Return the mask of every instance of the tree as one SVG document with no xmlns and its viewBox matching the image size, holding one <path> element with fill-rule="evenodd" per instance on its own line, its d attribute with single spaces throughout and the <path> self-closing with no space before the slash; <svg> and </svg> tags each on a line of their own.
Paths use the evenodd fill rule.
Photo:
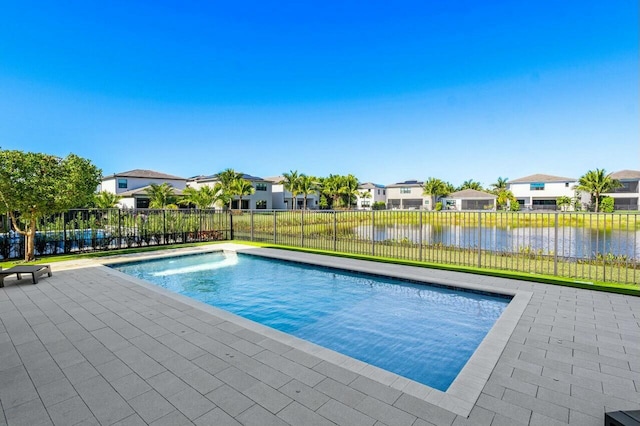
<svg viewBox="0 0 640 426">
<path fill-rule="evenodd" d="M 499 192 L 507 189 L 508 178 L 506 178 L 498 177 L 497 181 L 495 183 L 491 184 L 492 189 L 495 195 L 498 195 Z"/>
<path fill-rule="evenodd" d="M 217 174 L 218 182 L 214 185 L 214 189 L 219 196 L 220 200 L 224 201 L 224 204 L 231 208 L 231 204 L 234 196 L 234 188 L 235 182 L 243 178 L 243 173 L 237 172 L 230 168 L 229 168 Z"/>
<path fill-rule="evenodd" d="M 359 197 L 363 200 L 369 199 L 373 197 L 372 196 L 371 192 L 367 191 L 362 191 L 360 192 L 359 193 Z"/>
<path fill-rule="evenodd" d="M 354 175 L 350 174 L 346 176 L 341 176 L 340 180 L 340 187 L 339 192 L 343 198 L 343 202 L 349 209 L 354 204 L 356 199 L 359 194 L 358 188 L 359 182 L 357 178 Z"/>
<path fill-rule="evenodd" d="M 102 191 L 94 195 L 93 202 L 96 208 L 101 209 L 106 209 L 115 208 L 119 202 L 122 197 L 118 196 L 118 195 L 111 192 L 106 191 Z"/>
<path fill-rule="evenodd" d="M 597 169 L 591 170 L 581 177 L 580 178 L 576 187 L 577 190 L 587 192 L 591 195 L 595 205 L 594 211 L 598 213 L 601 194 L 610 192 L 623 185 L 617 180 L 612 178 L 610 174 L 606 174 L 605 169 Z"/>
<path fill-rule="evenodd" d="M 195 205 L 199 209 L 205 209 L 213 206 L 219 198 L 219 194 L 215 187 L 206 185 L 197 189 L 190 187 L 185 188 L 183 191 L 183 197 L 178 203 L 182 205 Z"/>
<path fill-rule="evenodd" d="M 424 182 L 423 187 L 423 195 L 426 195 L 430 196 L 429 210 L 433 210 L 435 205 L 436 199 L 439 197 L 445 196 L 449 194 L 449 188 L 447 183 L 438 178 L 430 177 Z"/>
<path fill-rule="evenodd" d="M 496 200 L 497 208 L 501 209 L 506 210 L 509 205 L 518 204 L 516 199 L 513 193 L 505 188 L 498 190 L 494 190 L 494 194 L 497 196 Z"/>
<path fill-rule="evenodd" d="M 232 194 L 239 197 L 239 209 L 242 209 L 242 198 L 254 194 L 255 190 L 250 181 L 245 179 L 238 179 L 233 183 L 232 188 Z"/>
<path fill-rule="evenodd" d="M 473 179 L 469 179 L 469 180 L 464 181 L 462 185 L 458 188 L 458 192 L 466 189 L 471 189 L 480 191 L 484 190 L 480 182 L 474 181 Z"/>
<path fill-rule="evenodd" d="M 327 207 L 335 209 L 341 196 L 342 180 L 342 176 L 330 174 L 329 176 L 321 180 L 321 189 L 322 193 L 327 201 Z"/>
<path fill-rule="evenodd" d="M 569 206 L 571 205 L 572 201 L 570 197 L 566 196 L 561 196 L 556 199 L 556 205 L 561 208 L 562 211 L 566 211 Z"/>
<path fill-rule="evenodd" d="M 296 209 L 296 198 L 299 193 L 298 191 L 299 185 L 300 176 L 297 171 L 291 171 L 288 173 L 283 173 L 283 179 L 280 183 L 286 191 L 290 192 L 292 196 L 292 204 L 291 209 Z"/>
<path fill-rule="evenodd" d="M 26 152 L 15 150 L 0 150 L 0 213 L 9 213 L 14 230 L 26 238 L 25 261 L 34 261 L 34 249 L 37 221 L 43 217 L 88 204 L 93 198 L 95 190 L 100 182 L 101 171 L 88 160 L 73 154 L 63 158 L 47 154 Z"/>
<path fill-rule="evenodd" d="M 149 207 L 153 209 L 166 209 L 164 208 L 176 209 L 177 196 L 175 196 L 174 189 L 171 185 L 165 182 L 166 183 L 159 184 L 151 183 L 145 192 L 150 197 Z"/>
<path fill-rule="evenodd" d="M 303 208 L 306 209 L 307 207 L 307 202 L 308 196 L 318 192 L 318 183 L 314 177 L 305 175 L 304 173 L 299 176 L 297 188 L 299 194 L 303 195 Z"/>
</svg>

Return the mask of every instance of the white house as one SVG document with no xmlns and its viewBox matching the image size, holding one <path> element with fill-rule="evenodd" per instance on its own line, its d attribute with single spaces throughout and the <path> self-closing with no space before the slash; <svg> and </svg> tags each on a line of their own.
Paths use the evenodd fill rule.
<svg viewBox="0 0 640 426">
<path fill-rule="evenodd" d="M 423 195 L 423 181 L 410 180 L 385 186 L 386 188 L 386 200 L 388 209 L 429 209 L 430 197 L 427 195 Z"/>
<path fill-rule="evenodd" d="M 285 177 L 281 176 L 266 177 L 265 180 L 272 182 L 272 208 L 279 210 L 294 209 L 304 209 L 304 196 L 300 194 L 296 195 L 295 200 L 290 191 L 284 189 L 284 185 L 281 183 Z M 317 192 L 307 195 L 307 209 L 314 210 L 319 208 L 320 195 L 318 191 Z"/>
<path fill-rule="evenodd" d="M 454 192 L 443 198 L 443 209 L 462 211 L 467 210 L 495 210 L 497 196 L 489 193 L 472 189 L 466 189 L 460 191 Z"/>
<path fill-rule="evenodd" d="M 622 185 L 611 193 L 603 194 L 604 195 L 612 197 L 614 200 L 614 210 L 639 210 L 640 188 L 640 171 L 630 170 L 622 170 L 611 174 L 611 178 L 618 180 Z"/>
<path fill-rule="evenodd" d="M 104 191 L 116 194 L 122 197 L 119 202 L 120 207 L 125 208 L 148 208 L 149 204 L 149 198 L 146 192 L 147 188 L 152 184 L 161 184 L 166 183 L 172 186 L 176 195 L 181 195 L 182 191 L 186 186 L 187 179 L 176 176 L 145 169 L 136 169 L 103 177 L 101 183 L 98 188 L 98 191 Z"/>
<path fill-rule="evenodd" d="M 242 178 L 248 180 L 252 185 L 254 189 L 254 193 L 250 195 L 242 197 L 241 205 L 239 205 L 240 199 L 236 195 L 232 201 L 232 209 L 272 209 L 272 182 L 264 179 L 246 174 L 242 174 Z M 192 177 L 187 180 L 187 186 L 197 189 L 203 186 L 209 186 L 214 187 L 219 180 L 218 174 Z"/>
<path fill-rule="evenodd" d="M 541 174 L 540 173 L 508 181 L 506 186 L 514 195 L 522 209 L 531 210 L 557 210 L 556 202 L 558 197 L 565 196 L 573 199 L 576 196 L 575 189 L 578 179 Z"/>
<path fill-rule="evenodd" d="M 373 204 L 379 202 L 383 202 L 386 204 L 387 197 L 386 196 L 386 189 L 384 185 L 376 184 L 370 182 L 366 182 L 359 185 L 357 190 L 361 193 L 367 193 L 371 195 L 369 197 L 365 197 L 358 195 L 356 202 L 356 209 L 364 209 L 368 210 L 372 208 Z"/>
</svg>

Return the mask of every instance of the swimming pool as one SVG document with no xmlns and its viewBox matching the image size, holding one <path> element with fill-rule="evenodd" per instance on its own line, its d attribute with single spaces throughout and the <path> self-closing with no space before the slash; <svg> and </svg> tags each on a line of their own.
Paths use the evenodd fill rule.
<svg viewBox="0 0 640 426">
<path fill-rule="evenodd" d="M 218 252 L 115 265 L 116 269 L 174 291 L 363 361 L 439 390 L 446 391 L 494 323 L 509 303 L 508 297 L 463 291 L 332 269 L 241 254 L 228 254 Z"/>
</svg>

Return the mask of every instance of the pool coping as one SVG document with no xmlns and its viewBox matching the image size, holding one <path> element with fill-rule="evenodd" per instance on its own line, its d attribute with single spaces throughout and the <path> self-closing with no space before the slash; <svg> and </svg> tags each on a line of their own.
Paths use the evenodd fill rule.
<svg viewBox="0 0 640 426">
<path fill-rule="evenodd" d="M 295 252 L 230 243 L 186 249 L 177 249 L 160 252 L 131 254 L 97 260 L 98 266 L 106 267 L 114 264 L 221 251 L 231 251 L 281 260 L 285 260 L 409 280 L 415 282 L 511 296 L 511 301 L 464 366 L 446 392 L 438 390 L 359 360 L 274 329 L 237 315 L 170 291 L 156 285 L 109 268 L 111 272 L 122 278 L 190 306 L 213 314 L 225 320 L 333 364 L 462 416 L 467 417 L 478 399 L 506 345 L 531 298 L 533 293 L 521 290 L 508 290 L 442 278 L 425 277 L 423 268 L 353 259 L 329 257 L 317 254 Z"/>
</svg>

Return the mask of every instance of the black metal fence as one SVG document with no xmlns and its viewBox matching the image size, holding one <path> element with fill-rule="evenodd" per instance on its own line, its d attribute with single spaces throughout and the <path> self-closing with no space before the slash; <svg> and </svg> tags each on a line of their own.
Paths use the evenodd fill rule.
<svg viewBox="0 0 640 426">
<path fill-rule="evenodd" d="M 375 211 L 261 211 L 236 212 L 233 216 L 234 239 L 273 243 L 284 245 L 408 260 L 555 276 L 589 282 L 599 281 L 640 284 L 640 213 L 618 214 L 570 212 L 492 212 L 478 211 L 462 212 L 410 210 Z"/>
<path fill-rule="evenodd" d="M 38 221 L 34 247 L 36 256 L 112 250 L 116 249 L 197 242 L 227 240 L 231 238 L 231 224 L 229 213 L 218 210 L 167 210 L 145 209 L 125 210 L 117 209 L 99 210 L 73 210 L 48 217 Z M 23 258 L 25 250 L 25 237 L 12 230 L 9 216 L 4 216 L 0 222 L 0 259 Z"/>
</svg>

